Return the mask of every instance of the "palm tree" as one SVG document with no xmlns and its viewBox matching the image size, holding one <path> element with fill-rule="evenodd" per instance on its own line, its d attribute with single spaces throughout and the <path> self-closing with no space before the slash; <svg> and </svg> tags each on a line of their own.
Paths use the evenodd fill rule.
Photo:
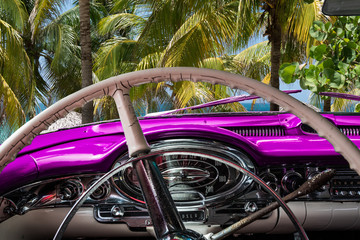
<svg viewBox="0 0 360 240">
<path fill-rule="evenodd" d="M 81 61 L 82 83 L 82 88 L 89 86 L 93 83 L 92 76 L 92 59 L 91 40 L 91 36 L 90 27 L 91 29 L 90 20 L 90 0 L 79 0 L 79 5 L 80 27 L 80 34 L 81 56 Z M 93 103 L 92 101 L 86 104 L 82 109 L 82 123 L 88 123 L 93 122 L 93 114 L 94 110 Z"/>
<path fill-rule="evenodd" d="M 78 7 L 75 7 L 61 14 L 58 12 L 54 14 L 49 14 L 55 11 L 61 6 L 56 6 L 55 10 L 51 9 L 51 4 L 45 4 L 41 6 L 36 5 L 32 13 L 31 23 L 34 37 L 39 36 L 42 43 L 43 51 L 41 52 L 42 60 L 42 74 L 49 85 L 49 90 L 48 105 L 80 89 L 81 87 L 81 56 L 79 44 L 79 38 L 78 34 L 79 30 L 79 14 Z"/>
<path fill-rule="evenodd" d="M 239 4 L 238 19 L 237 24 L 242 35 L 248 37 L 262 33 L 267 36 L 271 46 L 271 76 L 270 83 L 274 88 L 279 88 L 279 70 L 282 59 L 283 52 L 292 53 L 296 52 L 303 53 L 297 56 L 304 56 L 310 44 L 309 30 L 313 21 L 323 17 L 320 10 L 320 5 L 321 1 L 316 0 L 312 1 L 306 0 L 256 0 L 250 1 L 244 0 L 240 0 Z M 270 110 L 275 111 L 279 109 L 277 105 L 271 103 Z M 243 18 L 252 21 L 242 21 Z M 289 49 L 294 50 L 294 46 L 297 51 L 289 51 Z M 285 56 L 290 56 L 293 54 L 285 54 Z"/>
<path fill-rule="evenodd" d="M 20 102 L 20 97 L 27 95 L 24 86 L 29 84 L 29 78 L 31 73 L 27 55 L 25 51 L 24 51 L 22 39 L 18 32 L 10 25 L 6 22 L 0 19 L 0 30 L 1 36 L 0 47 L 0 102 L 1 110 L 0 115 L 1 125 L 5 125 L 5 119 L 7 119 L 10 126 L 19 127 L 25 120 L 25 113 L 22 105 Z M 16 69 L 14 66 L 20 66 Z"/>
<path fill-rule="evenodd" d="M 124 1 L 120 1 L 125 8 L 112 10 L 114 14 L 102 20 L 99 25 L 100 33 L 107 34 L 131 28 L 130 36 L 122 36 L 118 35 L 103 44 L 100 49 L 95 64 L 96 74 L 102 79 L 123 72 L 155 67 L 189 66 L 222 68 L 218 60 L 208 64 L 208 59 L 222 59 L 229 63 L 228 59 L 237 60 L 222 54 L 231 48 L 235 53 L 247 45 L 251 39 L 262 34 L 268 37 L 271 48 L 270 61 L 271 65 L 270 74 L 264 74 L 268 69 L 265 64 L 261 66 L 265 68 L 252 68 L 262 71 L 262 80 L 271 82 L 272 86 L 279 88 L 279 69 L 281 61 L 303 60 L 306 56 L 307 49 L 310 44 L 310 40 L 308 32 L 313 20 L 321 18 L 320 1 L 316 0 L 308 5 L 305 0 L 297 0 L 287 1 L 283 0 L 225 1 L 152 1 L 129 1 L 124 5 Z M 149 16 L 136 15 L 133 10 L 138 8 L 140 5 Z M 237 64 L 228 64 L 227 70 L 236 71 L 236 69 L 229 69 Z M 271 104 L 271 110 L 277 110 L 278 106 Z"/>
<path fill-rule="evenodd" d="M 99 32 L 105 35 L 112 34 L 114 37 L 103 43 L 98 52 L 95 61 L 96 75 L 101 79 L 125 72 L 157 67 L 191 66 L 200 67 L 207 67 L 211 66 L 212 59 L 216 59 L 229 47 L 236 32 L 234 23 L 236 19 L 236 1 L 129 1 L 124 5 L 124 1 L 119 1 L 112 10 L 113 14 L 101 20 L 99 24 Z M 183 82 L 175 84 L 163 83 L 152 87 L 161 92 L 167 86 L 171 93 L 170 98 L 173 102 L 173 106 L 181 108 L 188 104 L 193 104 L 205 99 L 213 100 L 220 97 L 219 94 L 215 94 L 207 85 Z M 232 93 L 226 88 L 221 90 L 216 90 L 228 96 Z M 141 11 L 145 14 L 135 14 Z"/>
<path fill-rule="evenodd" d="M 0 1 L 0 100 L 1 108 L 0 117 L 2 124 L 8 124 L 9 133 L 21 125 L 26 119 L 34 116 L 39 108 L 38 103 L 40 102 L 45 103 L 48 89 L 47 85 L 40 73 L 40 59 L 42 47 L 37 38 L 33 38 L 32 29 L 29 23 L 30 14 L 33 9 L 34 2 L 30 0 L 11 0 L 7 1 Z M 8 120 L 5 123 L 4 119 Z"/>
<path fill-rule="evenodd" d="M 104 39 L 97 34 L 96 27 L 97 22 L 103 17 L 107 15 L 107 2 L 99 1 L 81 0 L 78 5 L 61 14 L 58 11 L 66 1 L 64 0 L 44 0 L 41 5 L 36 5 L 36 9 L 34 12 L 33 27 L 36 32 L 40 32 L 47 37 L 46 43 L 45 62 L 46 76 L 52 85 L 51 91 L 56 98 L 61 98 L 93 83 L 92 62 L 92 49 L 97 49 L 99 45 Z M 93 103 L 88 103 L 83 107 L 82 114 L 82 119 L 83 123 L 88 123 L 93 121 L 93 114 L 94 110 Z M 45 24 L 44 23 L 47 16 L 52 16 Z"/>
<path fill-rule="evenodd" d="M 80 29 L 79 18 L 79 8 L 75 7 L 62 14 L 60 12 L 66 1 L 62 0 L 49 0 L 45 1 L 27 0 L 11 0 L 7 1 L 0 1 L 0 85 L 1 123 L 11 125 L 2 129 L 9 129 L 9 133 L 24 123 L 28 119 L 35 115 L 41 108 L 40 103 L 46 106 L 52 102 L 73 92 L 80 88 L 80 51 L 78 34 Z M 95 25 L 103 15 L 104 7 L 96 5 L 93 12 L 96 17 Z"/>
</svg>

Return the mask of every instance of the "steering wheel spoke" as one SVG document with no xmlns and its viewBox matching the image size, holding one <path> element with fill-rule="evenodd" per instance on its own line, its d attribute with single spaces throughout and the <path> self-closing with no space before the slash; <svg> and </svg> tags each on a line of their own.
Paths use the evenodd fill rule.
<svg viewBox="0 0 360 240">
<path fill-rule="evenodd" d="M 154 160 L 149 158 L 145 158 L 133 163 L 133 166 L 136 172 L 147 208 L 153 224 L 155 233 L 159 240 L 172 233 L 183 232 L 186 230 L 184 225 L 177 210 L 174 202 L 166 185 L 159 169 Z"/>
<path fill-rule="evenodd" d="M 187 232 L 177 210 L 174 202 L 166 185 L 158 167 L 155 162 L 151 157 L 143 157 L 145 158 L 132 163 L 139 181 L 141 190 L 150 216 L 158 239 L 166 238 L 172 234 Z M 113 95 L 116 104 L 127 142 L 128 147 L 129 157 L 139 157 L 146 154 L 151 150 L 145 138 L 131 102 L 128 88 L 116 89 Z"/>
<path fill-rule="evenodd" d="M 131 102 L 129 93 L 129 89 L 125 88 L 126 89 L 118 89 L 114 91 L 113 97 L 117 107 L 119 116 L 127 142 L 129 157 L 136 157 L 142 154 L 146 154 L 150 151 L 150 147 L 145 138 L 142 130 L 135 113 L 133 106 Z"/>
</svg>

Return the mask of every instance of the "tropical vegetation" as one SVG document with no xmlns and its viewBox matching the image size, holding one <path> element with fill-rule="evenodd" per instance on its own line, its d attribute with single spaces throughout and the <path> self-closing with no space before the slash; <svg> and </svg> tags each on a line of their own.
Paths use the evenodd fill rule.
<svg viewBox="0 0 360 240">
<path fill-rule="evenodd" d="M 291 83 L 299 79 L 302 88 L 311 90 L 313 93 L 328 92 L 345 92 L 355 94 L 359 91 L 360 86 L 360 82 L 358 77 L 360 73 L 360 51 L 360 17 L 340 17 L 333 23 L 329 22 L 325 23 L 319 21 L 315 21 L 310 29 L 310 35 L 319 43 L 311 47 L 310 54 L 311 58 L 307 67 L 300 66 L 299 62 L 285 63 L 281 66 L 281 77 L 287 83 Z M 335 110 L 348 107 L 348 105 L 344 104 L 344 100 L 336 100 L 333 105 Z M 329 97 L 323 97 L 324 103 L 324 111 L 330 111 L 331 102 Z"/>
<path fill-rule="evenodd" d="M 48 1 L 22 0 L 11 0 L 7 1 L 0 1 L 0 68 L 1 130 L 1 137 L 5 138 L 13 131 L 44 108 L 56 101 L 76 91 L 81 88 L 81 64 L 79 10 L 78 4 L 64 12 L 64 8 L 67 1 L 54 0 Z M 92 29 L 95 30 L 98 22 L 107 14 L 107 10 L 102 3 L 96 2 L 92 4 Z M 96 47 L 103 39 L 96 35 L 96 31 L 92 31 L 92 45 Z"/>
<path fill-rule="evenodd" d="M 306 49 L 311 42 L 309 37 L 308 30 L 314 20 L 322 18 L 319 1 L 240 1 L 164 1 L 160 3 L 156 1 L 145 1 L 151 4 L 144 7 L 151 9 L 142 12 L 148 12 L 150 16 L 139 16 L 136 11 L 128 11 L 124 13 L 122 8 L 114 7 L 113 14 L 103 19 L 99 25 L 99 32 L 103 34 L 111 34 L 115 31 L 124 31 L 129 28 L 135 31 L 127 36 L 117 36 L 104 43 L 99 50 L 95 68 L 98 78 L 106 78 L 115 74 L 124 69 L 124 71 L 156 67 L 189 66 L 214 68 L 242 74 L 266 82 L 271 82 L 273 86 L 279 88 L 279 81 L 278 70 L 282 60 L 304 60 L 306 56 Z M 236 55 L 226 55 L 225 53 L 238 52 L 248 44 L 250 40 L 255 38 L 262 34 L 268 36 L 268 40 Z M 250 58 L 256 54 L 244 57 L 246 53 L 255 52 L 264 52 L 264 48 L 271 54 L 262 54 L 258 59 Z M 133 4 L 138 3 L 130 6 L 138 8 L 144 1 L 129 1 Z M 194 99 L 197 95 L 192 96 L 188 93 L 200 94 L 195 91 L 187 91 L 189 99 Z M 175 94 L 175 104 L 181 97 Z M 183 100 L 183 104 L 193 102 Z M 175 107 L 185 107 L 180 104 Z M 122 5 L 126 1 L 121 1 Z"/>
<path fill-rule="evenodd" d="M 0 92 L 1 96 L 0 101 L 0 120 L 4 130 L 19 127 L 27 119 L 35 115 L 39 103 L 46 103 L 49 91 L 48 85 L 40 72 L 40 58 L 43 53 L 41 43 L 45 36 L 38 34 L 34 34 L 30 21 L 32 17 L 31 13 L 34 8 L 34 1 L 29 1 L 10 0 L 8 1 L 0 1 Z"/>
<path fill-rule="evenodd" d="M 148 0 L 85 0 L 75 1 L 73 7 L 64 11 L 65 0 L 9 0 L 0 2 L 0 66 L 1 120 L 9 125 L 11 129 L 16 128 L 39 111 L 41 104 L 46 106 L 86 85 L 126 72 L 156 67 L 189 66 L 211 68 L 237 73 L 271 84 L 278 88 L 278 71 L 281 61 L 305 61 L 313 40 L 309 36 L 309 28 L 314 20 L 325 20 L 320 12 L 320 1 L 316 0 L 256 0 L 252 1 L 234 0 L 203 1 L 197 0 L 166 0 L 162 1 Z M 238 93 L 221 86 L 185 82 L 175 83 L 152 84 L 134 88 L 131 94 L 140 115 L 167 107 L 179 108 L 233 95 Z M 96 119 L 117 117 L 111 99 L 105 98 L 95 102 Z M 81 42 L 89 32 L 83 32 L 84 25 L 79 24 L 86 19 L 92 37 L 86 41 L 88 45 L 88 66 L 93 65 L 92 71 L 81 74 L 82 58 L 81 50 L 85 46 Z M 221 109 L 240 111 L 245 109 L 239 104 L 234 104 Z M 84 18 L 80 17 L 79 12 L 88 13 Z M 255 41 L 266 36 L 268 41 Z M 79 2 L 88 6 L 88 10 L 82 6 Z"/>
<path fill-rule="evenodd" d="M 265 37 L 267 35 L 271 48 L 271 64 L 270 85 L 279 89 L 279 74 L 280 64 L 285 61 L 302 61 L 307 57 L 306 51 L 312 42 L 309 36 L 309 29 L 313 21 L 322 19 L 325 20 L 320 10 L 321 1 L 313 0 L 294 0 L 290 1 L 286 0 L 256 0 L 252 1 L 239 1 L 239 8 L 238 12 L 241 17 L 238 21 L 239 25 L 239 31 L 244 32 L 249 36 L 262 30 Z M 278 110 L 278 106 L 271 103 L 270 110 Z M 241 21 L 241 19 L 247 19 L 247 21 Z M 252 29 L 256 30 L 251 34 Z"/>
</svg>

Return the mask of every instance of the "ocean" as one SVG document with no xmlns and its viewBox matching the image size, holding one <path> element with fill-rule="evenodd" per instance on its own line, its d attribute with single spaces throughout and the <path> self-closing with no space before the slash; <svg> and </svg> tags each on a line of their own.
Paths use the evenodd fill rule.
<svg viewBox="0 0 360 240">
<path fill-rule="evenodd" d="M 268 103 L 257 103 L 254 105 L 254 109 L 252 110 L 251 109 L 251 107 L 252 103 L 240 103 L 249 111 L 268 111 L 270 110 L 270 104 Z"/>
</svg>

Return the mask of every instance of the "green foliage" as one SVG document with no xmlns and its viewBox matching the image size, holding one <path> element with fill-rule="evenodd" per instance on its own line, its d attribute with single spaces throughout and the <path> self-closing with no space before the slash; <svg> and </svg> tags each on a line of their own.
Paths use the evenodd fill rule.
<svg viewBox="0 0 360 240">
<path fill-rule="evenodd" d="M 355 105 L 355 110 L 353 111 L 359 113 L 360 111 L 360 103 L 359 103 Z"/>
<path fill-rule="evenodd" d="M 286 63 L 282 65 L 281 64 L 280 71 L 279 70 L 280 74 L 281 75 L 284 82 L 289 84 L 295 82 L 296 78 L 293 77 L 295 72 L 297 72 L 299 68 L 299 64 L 296 62 L 292 63 Z"/>
<path fill-rule="evenodd" d="M 11 129 L 15 129 L 21 126 L 25 121 L 26 117 L 30 115 L 34 104 L 33 100 L 37 93 L 35 76 L 37 72 L 32 69 L 33 64 L 31 56 L 27 51 L 23 35 L 25 35 L 23 31 L 27 24 L 25 20 L 28 16 L 24 3 L 18 0 L 0 1 L 0 124 L 3 130 L 5 125 L 10 131 L 3 131 L 11 134 Z M 18 19 L 14 18 L 17 15 Z"/>
<path fill-rule="evenodd" d="M 320 21 L 315 21 L 309 31 L 311 37 L 318 41 L 319 45 L 310 47 L 310 56 L 314 61 L 306 68 L 298 67 L 300 63 L 285 63 L 281 66 L 280 73 L 282 80 L 286 83 L 291 83 L 299 79 L 302 88 L 310 90 L 315 93 L 327 91 L 347 91 L 351 89 L 360 87 L 359 77 L 360 71 L 360 67 L 359 63 L 360 59 L 360 17 L 339 17 L 333 24 L 330 22 L 324 23 Z"/>
<path fill-rule="evenodd" d="M 116 2 L 109 15 L 101 20 L 98 25 L 99 33 L 103 36 L 113 36 L 101 44 L 96 54 L 94 65 L 95 73 L 100 80 L 116 75 L 127 72 L 158 67 L 191 66 L 224 70 L 231 65 L 222 55 L 230 45 L 237 32 L 235 24 L 238 1 L 184 1 L 180 0 L 146 1 L 121 0 Z M 150 84 L 131 92 L 134 104 L 138 114 L 145 114 L 152 111 L 160 111 L 156 106 L 165 106 L 163 101 L 170 103 L 165 105 L 174 108 L 180 108 L 230 96 L 229 89 L 218 92 L 206 85 L 198 83 L 182 82 L 177 84 L 167 83 L 161 83 L 154 86 Z M 245 110 L 239 107 L 236 109 Z M 157 93 L 159 97 L 155 97 Z"/>
</svg>

